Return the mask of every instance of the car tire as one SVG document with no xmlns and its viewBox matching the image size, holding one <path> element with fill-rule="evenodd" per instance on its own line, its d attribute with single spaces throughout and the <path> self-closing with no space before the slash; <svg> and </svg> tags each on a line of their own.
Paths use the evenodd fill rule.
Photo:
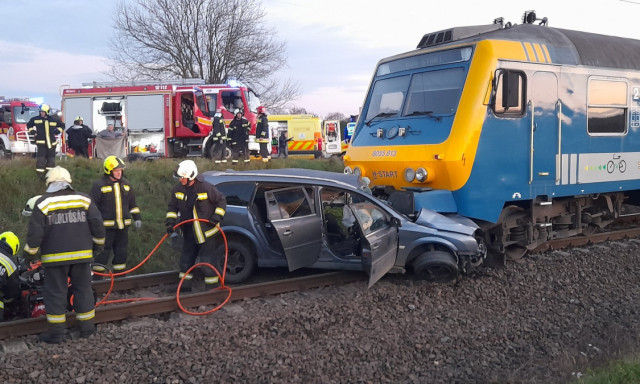
<svg viewBox="0 0 640 384">
<path fill-rule="evenodd" d="M 457 278 L 459 271 L 456 259 L 451 253 L 442 251 L 433 251 L 429 252 L 426 252 L 420 255 L 413 261 L 411 265 L 415 275 L 430 282 L 446 282 L 451 281 Z"/>
<path fill-rule="evenodd" d="M 249 278 L 254 272 L 256 268 L 257 262 L 256 256 L 254 252 L 240 241 L 235 239 L 228 241 L 228 258 L 225 279 L 225 283 L 235 284 L 243 282 Z M 219 250 L 224 256 L 224 244 L 220 246 Z"/>
</svg>

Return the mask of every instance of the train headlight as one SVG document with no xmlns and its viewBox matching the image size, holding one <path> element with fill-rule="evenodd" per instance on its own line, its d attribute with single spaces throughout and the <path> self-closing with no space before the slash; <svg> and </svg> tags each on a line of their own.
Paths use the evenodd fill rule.
<svg viewBox="0 0 640 384">
<path fill-rule="evenodd" d="M 346 166 L 343 171 L 345 175 L 346 174 L 352 174 L 353 172 L 352 168 L 348 166 Z"/>
<path fill-rule="evenodd" d="M 423 182 L 427 180 L 428 174 L 427 170 L 424 168 L 421 167 L 416 170 L 416 172 L 415 177 L 417 181 L 422 183 Z"/>
<path fill-rule="evenodd" d="M 416 173 L 414 169 L 410 168 L 406 168 L 404 172 L 404 177 L 405 181 L 410 182 L 408 183 L 413 182 L 414 178 L 415 180 Z"/>
<path fill-rule="evenodd" d="M 362 175 L 362 171 L 359 167 L 355 167 L 353 170 L 353 174 L 359 177 Z"/>
</svg>

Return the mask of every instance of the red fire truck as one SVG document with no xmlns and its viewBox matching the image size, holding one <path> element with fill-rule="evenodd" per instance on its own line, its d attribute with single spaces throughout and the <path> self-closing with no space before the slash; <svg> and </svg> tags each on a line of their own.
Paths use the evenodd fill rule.
<svg viewBox="0 0 640 384">
<path fill-rule="evenodd" d="M 244 117 L 250 122 L 251 126 L 249 141 L 249 150 L 252 155 L 257 155 L 259 152 L 259 143 L 255 142 L 255 136 L 257 113 L 257 107 L 261 105 L 258 97 L 251 88 L 235 80 L 230 80 L 225 84 L 212 84 L 199 86 L 203 91 L 211 116 L 220 108 L 226 127 L 234 117 L 233 113 L 235 109 L 239 109 L 244 112 Z M 205 144 L 205 155 L 210 155 L 212 145 L 208 140 Z M 271 141 L 271 135 L 268 140 Z"/>
<path fill-rule="evenodd" d="M 12 98 L 8 99 L 0 98 L 0 157 L 18 154 L 30 154 L 36 152 L 36 147 L 33 135 L 29 136 L 26 125 L 31 118 L 39 115 L 39 104 L 24 98 Z"/>
<path fill-rule="evenodd" d="M 162 82 L 158 81 L 115 82 L 103 83 L 85 83 L 82 88 L 64 88 L 62 92 L 62 107 L 64 122 L 71 122 L 78 116 L 82 116 L 85 124 L 89 125 L 96 133 L 106 128 L 108 124 L 113 124 L 116 130 L 126 128 L 128 137 L 127 148 L 128 153 L 137 152 L 149 152 L 166 157 L 201 156 L 203 140 L 208 136 L 211 130 L 211 119 L 202 91 L 197 85 L 204 82 L 195 78 Z"/>
</svg>

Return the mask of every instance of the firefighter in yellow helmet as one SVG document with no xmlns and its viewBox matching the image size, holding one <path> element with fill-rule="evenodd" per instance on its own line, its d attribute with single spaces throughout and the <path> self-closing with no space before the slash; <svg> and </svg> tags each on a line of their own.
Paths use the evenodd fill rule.
<svg viewBox="0 0 640 384">
<path fill-rule="evenodd" d="M 69 289 L 74 296 L 73 307 L 80 330 L 80 337 L 88 337 L 96 332 L 93 320 L 95 316 L 94 305 L 95 301 L 91 285 L 91 264 L 94 252 L 100 251 L 104 244 L 105 231 L 99 210 L 88 195 L 74 190 L 71 184 L 71 176 L 65 168 L 57 166 L 46 173 L 47 190 L 35 203 L 30 218 L 26 244 L 24 248 L 24 257 L 29 258 L 35 257 L 39 252 L 45 276 L 43 290 L 47 321 L 49 325 L 48 330 L 40 335 L 40 340 L 47 343 L 59 343 L 65 340 L 67 295 Z M 68 289 L 68 279 L 71 285 Z"/>
<path fill-rule="evenodd" d="M 19 247 L 19 240 L 13 232 L 5 232 L 0 234 L 0 321 L 4 320 L 5 305 L 18 298 L 20 294 L 19 275 L 20 264 L 17 261 L 16 257 Z"/>
<path fill-rule="evenodd" d="M 32 117 L 26 125 L 30 133 L 35 132 L 35 139 L 37 148 L 36 161 L 36 171 L 40 177 L 44 178 L 45 172 L 55 167 L 55 160 L 56 150 L 58 142 L 57 135 L 64 133 L 64 124 L 58 120 L 55 116 L 50 116 L 50 106 L 44 103 L 40 107 L 40 115 Z"/>
<path fill-rule="evenodd" d="M 130 182 L 122 175 L 125 167 L 124 161 L 115 156 L 109 156 L 104 160 L 102 177 L 93 183 L 90 195 L 101 213 L 106 231 L 106 238 L 104 251 L 96 257 L 96 263 L 93 267 L 94 271 L 101 272 L 106 272 L 105 268 L 113 252 L 112 268 L 115 273 L 126 270 L 126 266 L 128 242 L 128 232 L 131 225 L 140 228 L 142 224 L 140 210 L 136 202 L 134 190 Z"/>
<path fill-rule="evenodd" d="M 197 167 L 192 160 L 184 160 L 178 166 L 174 175 L 181 181 L 173 188 L 170 198 L 165 223 L 168 234 L 173 234 L 176 223 L 191 219 L 205 219 L 209 222 L 195 221 L 181 226 L 184 239 L 182 253 L 179 263 L 180 272 L 178 278 L 185 278 L 182 289 L 190 292 L 192 275 L 185 272 L 194 265 L 197 258 L 202 262 L 213 264 L 222 276 L 224 248 L 220 247 L 221 243 L 218 226 L 222 221 L 226 211 L 226 198 L 216 187 L 205 181 L 202 175 L 198 175 Z M 212 287 L 219 282 L 217 274 L 208 268 L 203 271 L 205 278 L 205 286 Z"/>
</svg>

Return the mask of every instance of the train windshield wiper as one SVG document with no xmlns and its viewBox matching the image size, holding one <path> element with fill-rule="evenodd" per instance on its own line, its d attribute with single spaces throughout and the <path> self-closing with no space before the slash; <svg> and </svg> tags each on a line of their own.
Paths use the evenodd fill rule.
<svg viewBox="0 0 640 384">
<path fill-rule="evenodd" d="M 437 121 L 440 121 L 441 118 L 436 116 L 433 116 L 433 111 L 415 111 L 411 113 L 404 116 L 406 117 L 413 116 L 428 116 L 428 117 Z"/>
<path fill-rule="evenodd" d="M 377 118 L 394 116 L 395 114 L 396 116 L 397 112 L 382 112 L 380 113 L 379 113 L 370 119 L 366 122 L 365 121 L 365 125 L 370 126 L 370 123 Z"/>
</svg>

